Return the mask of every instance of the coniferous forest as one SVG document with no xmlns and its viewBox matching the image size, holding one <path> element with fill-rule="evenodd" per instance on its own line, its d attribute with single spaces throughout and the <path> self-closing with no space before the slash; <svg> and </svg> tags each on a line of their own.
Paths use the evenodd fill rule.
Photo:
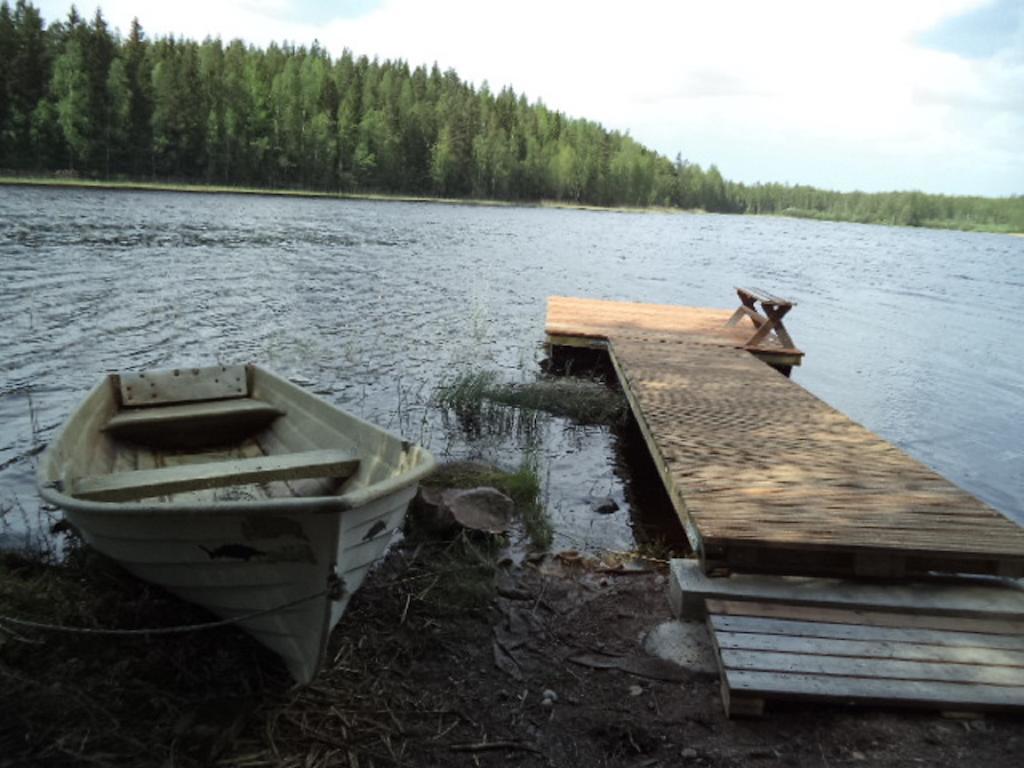
<svg viewBox="0 0 1024 768">
<path fill-rule="evenodd" d="M 110 28 L 99 9 L 89 21 L 72 8 L 65 19 L 48 23 L 30 2 L 0 3 L 0 174 L 58 174 L 72 178 L 150 180 L 273 188 L 529 201 L 551 200 L 602 206 L 658 206 L 732 213 L 783 214 L 836 220 L 1024 232 L 1024 198 L 959 197 L 912 192 L 844 193 L 780 184 L 748 185 L 726 181 L 714 164 L 706 169 L 677 155 L 674 161 L 644 147 L 629 136 L 584 119 L 569 117 L 506 87 L 497 92 L 462 81 L 454 71 L 357 56 L 347 49 L 334 59 L 315 42 L 309 47 L 284 44 L 261 49 L 238 41 L 149 38 L 136 19 L 125 37 Z"/>
</svg>

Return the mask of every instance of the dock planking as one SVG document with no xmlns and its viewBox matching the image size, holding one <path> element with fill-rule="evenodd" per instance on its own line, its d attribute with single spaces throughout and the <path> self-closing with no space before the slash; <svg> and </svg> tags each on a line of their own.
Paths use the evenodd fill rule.
<svg viewBox="0 0 1024 768">
<path fill-rule="evenodd" d="M 547 333 L 552 346 L 586 343 L 604 344 L 654 460 L 704 570 L 900 578 L 937 571 L 1018 576 L 1024 574 L 1024 529 L 763 363 L 787 365 L 772 355 L 803 355 L 769 337 L 755 350 L 745 348 L 750 326 L 733 332 L 727 324 L 731 311 L 551 297 L 548 304 Z"/>
<path fill-rule="evenodd" d="M 749 345 L 752 330 L 758 327 L 756 323 L 729 324 L 734 314 L 733 310 L 612 301 L 566 297 L 549 297 L 546 332 L 550 341 L 557 346 L 603 346 L 611 336 L 653 340 L 659 343 L 687 342 L 746 350 L 768 363 L 784 366 L 800 365 L 804 352 L 794 347 L 785 347 L 774 333 L 753 346 Z"/>
<path fill-rule="evenodd" d="M 729 717 L 762 715 L 768 700 L 791 700 L 868 705 L 872 704 L 909 706 L 951 711 L 1024 710 L 1024 621 L 1007 621 L 1004 626 L 980 620 L 933 617 L 930 628 L 921 628 L 922 614 L 885 613 L 873 617 L 858 611 L 772 604 L 707 600 L 707 623 L 720 668 L 723 704 Z"/>
</svg>

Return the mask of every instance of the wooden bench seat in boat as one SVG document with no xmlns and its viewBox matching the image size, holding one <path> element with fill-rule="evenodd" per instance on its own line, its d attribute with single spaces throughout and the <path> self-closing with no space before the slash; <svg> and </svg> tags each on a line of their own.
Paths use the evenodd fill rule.
<svg viewBox="0 0 1024 768">
<path fill-rule="evenodd" d="M 315 478 L 346 478 L 354 474 L 359 465 L 359 460 L 346 452 L 337 450 L 315 450 L 295 453 L 152 469 L 128 471 L 82 478 L 73 482 L 71 495 L 82 500 L 113 502 L 123 502 L 184 492 L 247 484 Z"/>
<path fill-rule="evenodd" d="M 135 437 L 143 436 L 160 430 L 199 426 L 242 428 L 255 431 L 265 426 L 278 417 L 284 415 L 284 411 L 255 398 L 239 398 L 137 408 L 124 408 L 110 418 L 102 430 L 117 436 Z"/>
</svg>

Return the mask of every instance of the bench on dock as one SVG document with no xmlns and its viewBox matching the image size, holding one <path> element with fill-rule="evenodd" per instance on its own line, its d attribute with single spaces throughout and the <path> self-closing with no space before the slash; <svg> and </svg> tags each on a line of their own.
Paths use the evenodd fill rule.
<svg viewBox="0 0 1024 768">
<path fill-rule="evenodd" d="M 761 289 L 736 287 L 736 291 L 741 304 L 727 322 L 727 326 L 735 326 L 745 317 L 750 319 L 756 330 L 746 343 L 746 347 L 755 347 L 763 342 L 773 330 L 783 347 L 791 349 L 795 346 L 782 321 L 785 315 L 795 306 L 795 302 L 771 294 Z M 756 307 L 761 304 L 761 313 Z"/>
</svg>

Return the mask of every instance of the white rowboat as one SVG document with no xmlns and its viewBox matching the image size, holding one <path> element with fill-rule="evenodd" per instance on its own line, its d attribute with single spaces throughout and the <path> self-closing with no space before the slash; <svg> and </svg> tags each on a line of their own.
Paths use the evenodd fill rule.
<svg viewBox="0 0 1024 768">
<path fill-rule="evenodd" d="M 435 467 L 428 451 L 347 413 L 259 366 L 245 365 L 108 375 L 92 390 L 45 451 L 37 479 L 43 498 L 59 507 L 89 545 L 116 560 L 134 574 L 227 619 L 249 616 L 238 625 L 283 658 L 297 682 L 310 682 L 321 664 L 329 635 L 371 566 L 383 553 L 417 489 L 417 483 Z"/>
</svg>

